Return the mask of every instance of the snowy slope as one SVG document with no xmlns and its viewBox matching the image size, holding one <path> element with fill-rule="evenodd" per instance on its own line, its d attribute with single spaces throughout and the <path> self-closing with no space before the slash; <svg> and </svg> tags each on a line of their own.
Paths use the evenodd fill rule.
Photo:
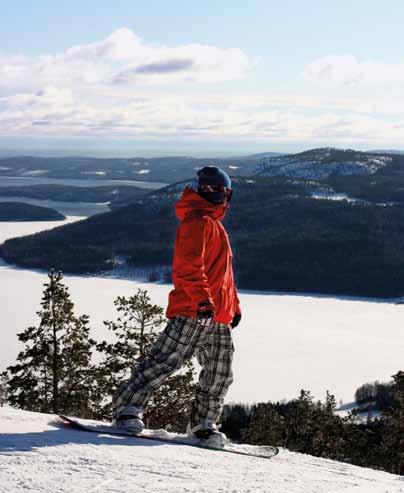
<svg viewBox="0 0 404 493">
<path fill-rule="evenodd" d="M 187 492 L 316 493 L 389 493 L 404 492 L 404 484 L 398 476 L 282 450 L 278 456 L 270 460 L 244 457 L 181 446 L 137 439 L 93 434 L 58 427 L 54 416 L 21 411 L 9 408 L 0 408 L 0 493 L 32 492 L 51 493 L 57 492 L 82 493 L 160 492 L 175 493 Z"/>
</svg>

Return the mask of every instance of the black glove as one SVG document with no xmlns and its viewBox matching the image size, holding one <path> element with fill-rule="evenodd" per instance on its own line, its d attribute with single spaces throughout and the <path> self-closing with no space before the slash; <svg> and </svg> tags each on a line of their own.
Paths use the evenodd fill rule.
<svg viewBox="0 0 404 493">
<path fill-rule="evenodd" d="M 206 325 L 212 322 L 214 317 L 214 308 L 211 304 L 211 303 L 207 301 L 205 302 L 201 302 L 198 307 L 197 313 L 197 317 L 198 321 L 199 321 L 205 325 Z"/>
<path fill-rule="evenodd" d="M 241 315 L 240 313 L 236 313 L 234 316 L 232 321 L 230 325 L 231 325 L 232 328 L 234 328 L 238 326 L 241 320 Z"/>
</svg>

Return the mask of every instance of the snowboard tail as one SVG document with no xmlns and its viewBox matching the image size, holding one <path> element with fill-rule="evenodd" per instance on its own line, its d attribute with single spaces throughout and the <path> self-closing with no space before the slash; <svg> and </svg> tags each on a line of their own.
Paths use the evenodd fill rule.
<svg viewBox="0 0 404 493">
<path fill-rule="evenodd" d="M 164 430 L 145 430 L 140 434 L 136 435 L 114 427 L 110 425 L 88 420 L 83 420 L 76 418 L 72 418 L 62 415 L 58 415 L 64 425 L 82 431 L 128 437 L 136 439 L 142 439 L 178 445 L 181 445 L 219 452 L 230 453 L 241 455 L 266 459 L 270 459 L 279 453 L 279 448 L 270 446 L 258 446 L 243 444 L 226 443 L 224 448 L 215 448 L 201 443 L 198 439 L 168 432 Z"/>
</svg>

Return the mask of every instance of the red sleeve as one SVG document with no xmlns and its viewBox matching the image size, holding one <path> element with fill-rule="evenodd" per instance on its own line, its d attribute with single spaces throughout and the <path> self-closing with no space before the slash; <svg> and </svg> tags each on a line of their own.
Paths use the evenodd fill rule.
<svg viewBox="0 0 404 493">
<path fill-rule="evenodd" d="M 204 257 L 205 251 L 205 246 L 209 238 L 211 228 L 208 217 L 195 217 L 184 220 L 178 227 L 174 254 L 173 277 L 174 285 L 183 289 L 191 299 L 196 311 L 200 302 L 207 301 L 214 306 L 207 277 L 205 273 Z"/>
</svg>

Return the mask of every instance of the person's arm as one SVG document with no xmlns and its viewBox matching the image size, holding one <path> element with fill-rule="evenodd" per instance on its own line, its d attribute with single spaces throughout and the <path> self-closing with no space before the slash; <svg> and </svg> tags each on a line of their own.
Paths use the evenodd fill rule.
<svg viewBox="0 0 404 493">
<path fill-rule="evenodd" d="M 236 287 L 234 287 L 235 292 L 236 304 L 236 310 L 235 314 L 231 323 L 232 328 L 234 328 L 238 326 L 241 320 L 242 316 L 241 311 L 240 302 L 237 291 Z"/>
<path fill-rule="evenodd" d="M 239 314 L 241 319 L 241 310 L 240 301 L 238 295 L 237 288 L 235 287 L 236 306 L 236 314 Z"/>
<path fill-rule="evenodd" d="M 209 219 L 205 217 L 197 217 L 184 220 L 178 228 L 175 249 L 175 262 L 173 268 L 173 276 L 174 284 L 180 285 L 191 299 L 196 314 L 201 305 L 210 305 L 214 311 L 214 305 L 208 280 L 205 271 L 204 259 L 206 243 L 210 235 L 210 227 Z"/>
</svg>

